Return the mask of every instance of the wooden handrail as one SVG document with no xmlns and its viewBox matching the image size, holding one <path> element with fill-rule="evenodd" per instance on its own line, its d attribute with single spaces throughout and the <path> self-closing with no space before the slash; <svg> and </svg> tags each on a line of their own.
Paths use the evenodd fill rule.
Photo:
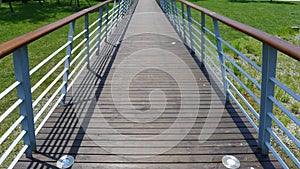
<svg viewBox="0 0 300 169">
<path fill-rule="evenodd" d="M 290 43 L 279 38 L 262 31 L 241 23 L 225 17 L 218 14 L 207 9 L 198 6 L 185 0 L 177 0 L 180 2 L 190 7 L 207 15 L 231 27 L 248 35 L 262 42 L 270 45 L 271 46 L 297 60 L 300 61 L 300 47 L 297 46 Z"/>
<path fill-rule="evenodd" d="M 18 37 L 2 44 L 0 44 L 0 59 L 11 53 L 19 48 L 32 42 L 54 31 L 71 22 L 85 15 L 86 14 L 91 12 L 113 1 L 114 0 L 107 0 L 99 4 L 83 10 L 67 17 L 38 29 L 31 32 Z"/>
</svg>

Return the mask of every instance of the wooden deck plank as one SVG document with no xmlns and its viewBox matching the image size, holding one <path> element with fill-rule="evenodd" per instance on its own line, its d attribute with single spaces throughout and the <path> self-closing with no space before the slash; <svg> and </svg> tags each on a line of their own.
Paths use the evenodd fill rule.
<svg viewBox="0 0 300 169">
<path fill-rule="evenodd" d="M 236 105 L 229 102 L 225 104 L 221 85 L 214 82 L 210 75 L 204 68 L 199 66 L 197 58 L 192 57 L 154 0 L 140 0 L 127 29 L 124 29 L 129 20 L 132 13 L 130 13 L 114 31 L 108 41 L 103 44 L 100 56 L 93 58 L 89 69 L 85 70 L 73 85 L 67 96 L 68 105 L 58 107 L 48 120 L 37 136 L 37 153 L 33 154 L 33 159 L 22 157 L 15 168 L 56 168 L 56 161 L 63 155 L 67 154 L 75 156 L 75 163 L 72 168 L 77 169 L 81 168 L 152 169 L 218 168 L 224 169 L 221 159 L 225 155 L 235 155 L 241 162 L 241 168 L 282 168 L 272 155 L 261 157 L 257 151 L 257 133 Z M 121 39 L 123 30 L 127 30 L 125 36 Z M 129 82 L 128 87 L 123 85 Z M 133 76 L 130 80 L 128 74 Z M 129 60 L 132 56 L 134 61 Z M 114 46 L 110 44 L 121 44 Z M 130 7 L 132 12 L 134 7 Z"/>
</svg>

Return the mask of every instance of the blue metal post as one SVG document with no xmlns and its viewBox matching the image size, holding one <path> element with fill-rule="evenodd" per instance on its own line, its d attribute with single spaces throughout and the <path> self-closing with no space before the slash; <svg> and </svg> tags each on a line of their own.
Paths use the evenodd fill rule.
<svg viewBox="0 0 300 169">
<path fill-rule="evenodd" d="M 85 16 L 85 26 L 86 34 L 85 32 L 86 44 L 86 61 L 88 65 L 89 68 L 90 60 L 90 55 L 89 40 L 89 16 L 87 13 Z"/>
<path fill-rule="evenodd" d="M 120 0 L 118 0 L 118 9 L 117 22 L 118 24 L 120 17 L 121 5 Z"/>
<path fill-rule="evenodd" d="M 127 7 L 126 12 L 128 10 L 131 5 L 132 1 L 130 0 L 128 0 L 127 5 Z"/>
<path fill-rule="evenodd" d="M 174 0 L 175 9 L 176 23 L 176 27 L 178 32 L 180 33 L 180 24 L 178 14 L 178 10 L 176 2 L 176 0 Z"/>
<path fill-rule="evenodd" d="M 127 7 L 128 1 L 124 0 L 121 1 L 122 6 L 120 7 L 122 7 L 121 11 L 122 9 L 121 17 L 125 17 L 124 16 L 127 10 Z"/>
<path fill-rule="evenodd" d="M 172 16 L 170 16 L 171 14 L 171 0 L 168 0 L 167 5 L 167 11 L 169 12 L 167 12 L 169 16 L 170 17 Z M 172 18 L 170 18 L 170 19 L 171 19 Z"/>
<path fill-rule="evenodd" d="M 105 26 L 106 24 L 105 29 L 105 37 L 107 41 L 108 35 L 108 29 L 109 15 L 109 6 L 110 5 L 106 4 L 106 21 Z"/>
<path fill-rule="evenodd" d="M 63 77 L 63 81 L 65 84 L 62 89 L 62 93 L 63 97 L 60 104 L 65 105 L 67 91 L 68 85 L 68 81 L 70 65 L 71 56 L 73 41 L 75 25 L 75 21 L 72 21 L 70 24 L 68 38 L 68 42 L 70 43 L 67 47 L 66 52 L 66 56 L 68 56 L 68 57 L 65 62 L 64 66 L 67 70 L 64 75 Z"/>
<path fill-rule="evenodd" d="M 219 27 L 218 25 L 218 21 L 215 19 L 213 19 L 215 34 L 216 39 L 217 47 L 219 58 L 219 60 L 221 68 L 223 84 L 226 100 L 228 100 L 229 96 L 228 91 L 227 93 L 228 85 L 226 78 L 226 71 L 224 58 L 223 53 L 222 44 L 220 38 L 221 40 Z"/>
<path fill-rule="evenodd" d="M 274 96 L 274 84 L 270 79 L 271 77 L 275 78 L 276 73 L 277 51 L 277 50 L 270 46 L 264 43 L 263 46 L 262 70 L 262 81 L 260 107 L 259 131 L 258 144 L 258 148 L 262 150 L 261 152 L 263 155 L 267 155 L 269 150 L 265 143 L 270 143 L 270 135 L 266 129 L 271 128 L 272 120 L 267 114 L 268 113 L 272 113 L 273 109 L 273 103 L 269 98 L 270 96 Z"/>
<path fill-rule="evenodd" d="M 112 29 L 114 25 L 113 26 L 115 18 L 114 12 L 115 14 L 116 4 L 116 0 L 114 0 L 114 3 L 111 15 L 111 22 L 110 26 L 109 35 L 112 33 Z"/>
<path fill-rule="evenodd" d="M 201 35 L 201 59 L 203 65 L 205 62 L 205 15 L 202 11 L 201 16 L 201 32 L 202 30 Z"/>
<path fill-rule="evenodd" d="M 167 0 L 163 0 L 163 8 L 165 13 L 168 14 L 167 7 Z"/>
<path fill-rule="evenodd" d="M 183 38 L 182 36 L 184 42 L 186 43 L 186 29 L 185 18 L 185 14 L 184 5 L 185 4 L 181 3 L 182 16 L 182 20 L 183 32 L 183 36 L 182 34 Z"/>
<path fill-rule="evenodd" d="M 32 103 L 31 86 L 30 81 L 29 68 L 28 51 L 27 46 L 23 46 L 17 50 L 13 53 L 14 67 L 15 74 L 16 80 L 17 81 L 21 82 L 21 83 L 17 88 L 18 98 L 24 101 L 19 106 L 20 110 L 20 114 L 26 118 L 22 121 L 22 129 L 26 131 L 26 133 L 24 137 L 24 144 L 29 146 L 25 153 L 26 153 L 26 157 L 31 158 L 32 156 L 32 151 L 36 151 L 36 139 L 35 135 L 34 118 Z"/>
<path fill-rule="evenodd" d="M 192 27 L 192 20 L 191 11 L 189 6 L 187 6 L 187 10 L 188 20 L 189 27 L 190 41 L 190 49 L 191 51 L 189 52 L 194 53 L 194 41 Z"/>
<path fill-rule="evenodd" d="M 174 0 L 170 0 L 171 10 L 170 14 L 171 14 L 170 18 L 174 27 L 176 26 L 175 23 L 175 18 L 174 20 L 175 16 L 175 11 L 174 4 Z"/>
<path fill-rule="evenodd" d="M 102 24 L 103 10 L 103 9 L 102 5 L 99 9 L 99 14 L 98 29 L 98 35 L 97 46 L 97 50 L 96 55 L 98 55 L 99 57 L 100 51 L 101 38 Z"/>
<path fill-rule="evenodd" d="M 160 4 L 164 12 L 166 12 L 165 9 L 165 0 L 161 0 L 161 4 Z"/>
</svg>

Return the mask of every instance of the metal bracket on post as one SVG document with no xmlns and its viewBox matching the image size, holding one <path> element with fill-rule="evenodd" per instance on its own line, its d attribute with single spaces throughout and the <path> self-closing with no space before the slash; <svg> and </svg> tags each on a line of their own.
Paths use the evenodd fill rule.
<svg viewBox="0 0 300 169">
<path fill-rule="evenodd" d="M 190 53 L 193 54 L 194 54 L 194 41 L 192 27 L 192 20 L 191 11 L 189 6 L 187 6 L 187 10 L 188 20 L 189 27 L 190 41 Z"/>
<path fill-rule="evenodd" d="M 201 16 L 201 60 L 203 66 L 205 63 L 205 15 L 202 11 Z"/>
<path fill-rule="evenodd" d="M 223 54 L 222 44 L 220 38 L 221 38 L 220 33 L 219 27 L 218 25 L 218 21 L 215 19 L 213 19 L 215 34 L 217 46 L 218 53 L 219 57 L 219 61 L 221 66 L 221 71 L 223 83 L 223 86 L 225 94 L 226 102 L 229 98 L 229 96 L 227 91 L 228 87 L 228 84 L 226 78 L 226 73 L 225 62 Z"/>
<path fill-rule="evenodd" d="M 267 44 L 264 43 L 263 46 L 262 70 L 262 79 L 260 107 L 259 131 L 258 142 L 258 149 L 261 149 L 261 153 L 264 155 L 267 155 L 269 150 L 265 143 L 270 143 L 270 135 L 266 129 L 271 128 L 272 123 L 272 119 L 266 114 L 271 113 L 272 113 L 273 109 L 273 103 L 269 98 L 270 96 L 274 96 L 274 82 L 271 81 L 270 78 L 275 78 L 276 74 L 277 51 L 277 50 Z"/>
<path fill-rule="evenodd" d="M 182 37 L 185 44 L 186 42 L 186 29 L 185 18 L 185 14 L 184 5 L 185 4 L 181 3 L 182 16 L 182 20 L 183 32 Z"/>
<path fill-rule="evenodd" d="M 102 25 L 103 10 L 103 9 L 102 5 L 99 9 L 99 14 L 98 29 L 98 33 L 97 48 L 96 55 L 99 56 L 100 52 L 101 37 Z"/>
<path fill-rule="evenodd" d="M 16 80 L 20 82 L 20 84 L 17 88 L 17 91 L 19 99 L 23 100 L 19 107 L 20 107 L 20 114 L 26 118 L 22 121 L 22 129 L 26 131 L 26 133 L 24 137 L 24 144 L 29 146 L 25 153 L 26 153 L 26 157 L 31 158 L 32 156 L 32 151 L 36 151 L 36 139 L 35 135 L 34 118 L 32 103 L 31 85 L 30 82 L 29 68 L 28 51 L 27 46 L 23 46 L 17 50 L 13 53 L 14 67 L 15 74 Z"/>
<path fill-rule="evenodd" d="M 89 48 L 90 50 L 89 45 L 89 15 L 87 14 L 85 14 L 85 27 L 86 33 L 85 31 L 86 45 L 86 59 L 87 65 L 89 68 L 90 62 L 90 52 Z"/>
<path fill-rule="evenodd" d="M 67 91 L 68 85 L 68 80 L 69 74 L 70 64 L 72 49 L 73 41 L 75 26 L 75 21 L 72 21 L 70 24 L 69 32 L 68 36 L 68 40 L 69 44 L 67 47 L 66 52 L 66 56 L 68 56 L 68 57 L 65 61 L 64 68 L 68 70 L 64 73 L 63 79 L 63 83 L 65 83 L 65 84 L 62 89 L 62 93 L 63 97 L 61 101 L 61 105 L 65 105 Z"/>
</svg>

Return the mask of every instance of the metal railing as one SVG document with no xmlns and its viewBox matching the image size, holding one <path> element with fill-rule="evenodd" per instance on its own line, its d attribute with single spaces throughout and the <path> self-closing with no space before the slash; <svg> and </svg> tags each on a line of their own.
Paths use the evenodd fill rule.
<svg viewBox="0 0 300 169">
<path fill-rule="evenodd" d="M 161 7 L 168 17 L 171 23 L 177 32 L 190 49 L 199 59 L 206 69 L 207 68 L 222 85 L 227 100 L 230 99 L 235 102 L 258 133 L 258 148 L 262 155 L 268 155 L 270 150 L 284 168 L 300 168 L 300 144 L 299 140 L 300 134 L 300 121 L 296 114 L 291 111 L 287 104 L 283 103 L 275 96 L 280 91 L 285 94 L 287 98 L 295 104 L 299 104 L 300 100 L 299 91 L 294 91 L 288 87 L 288 82 L 282 82 L 276 77 L 278 52 L 286 58 L 292 58 L 299 66 L 300 56 L 300 47 L 291 44 L 276 37 L 246 25 L 217 14 L 204 8 L 198 6 L 184 0 L 157 0 Z M 220 26 L 225 27 L 233 28 L 244 35 L 249 36 L 261 43 L 261 54 L 260 59 L 254 59 L 237 49 L 231 44 L 223 39 L 220 33 L 227 33 L 220 30 Z M 294 125 L 296 133 L 291 132 L 283 120 L 279 119 L 284 116 L 289 123 Z M 299 83 L 293 84 L 298 86 Z M 257 73 L 250 73 L 252 71 Z M 288 76 L 286 74 L 281 76 Z"/>
<path fill-rule="evenodd" d="M 0 166 L 11 168 L 16 164 L 25 151 L 26 157 L 32 157 L 32 152 L 36 151 L 36 139 L 35 137 L 55 109 L 60 103 L 65 104 L 67 92 L 70 88 L 77 77 L 89 64 L 91 58 L 98 55 L 102 42 L 107 39 L 114 28 L 126 13 L 131 4 L 131 0 L 108 0 L 95 6 L 83 10 L 77 13 L 51 24 L 0 45 L 0 58 L 9 57 L 13 56 L 13 60 L 15 81 L 0 93 L 0 101 L 10 105 L 1 113 L 0 120 L 2 134 L 0 140 L 1 149 L 0 160 Z M 65 44 L 64 42 L 52 53 L 31 69 L 30 68 L 30 59 L 28 45 L 47 35 L 51 36 L 52 32 L 63 29 L 69 23 L 69 33 Z M 35 75 L 40 76 L 38 72 L 49 67 L 51 68 L 39 78 L 35 84 L 31 84 L 33 80 L 31 77 Z M 75 30 L 75 25 L 79 26 Z"/>
</svg>

